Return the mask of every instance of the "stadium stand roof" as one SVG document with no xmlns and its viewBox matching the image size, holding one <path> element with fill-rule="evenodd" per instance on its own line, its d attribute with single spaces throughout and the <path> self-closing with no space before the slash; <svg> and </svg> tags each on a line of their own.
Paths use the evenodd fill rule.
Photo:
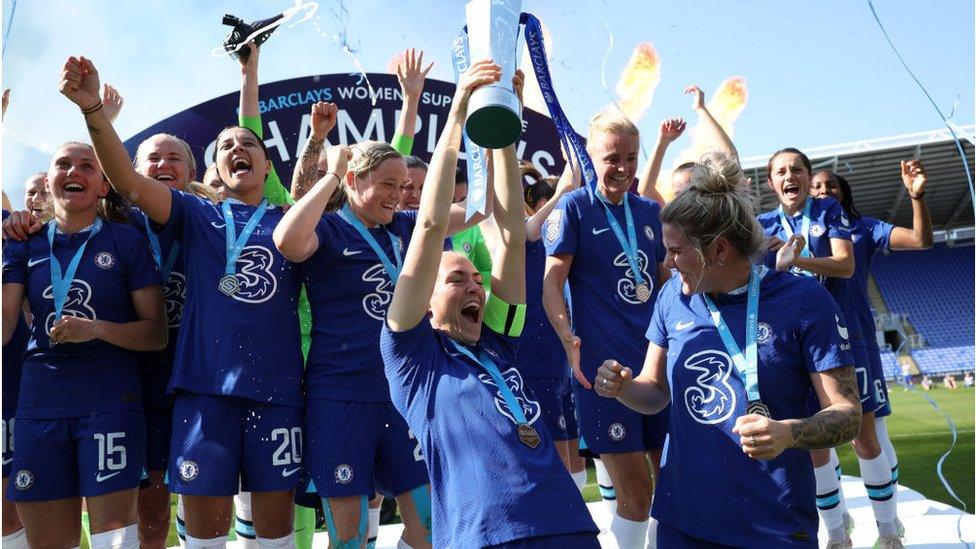
<svg viewBox="0 0 976 549">
<path fill-rule="evenodd" d="M 915 158 L 922 160 L 929 175 L 926 198 L 935 231 L 947 231 L 951 236 L 961 232 L 961 238 L 972 239 L 972 231 L 952 231 L 961 228 L 971 228 L 974 224 L 974 211 L 963 163 L 951 134 L 947 129 L 826 146 L 802 149 L 810 158 L 815 170 L 828 169 L 843 175 L 852 184 L 856 207 L 861 213 L 901 226 L 910 227 L 912 222 L 910 200 L 901 181 L 899 161 Z M 766 184 L 766 165 L 770 155 L 742 158 L 742 167 L 761 197 L 762 211 L 776 207 L 776 197 Z M 971 171 L 976 165 L 974 161 L 975 125 L 954 128 L 964 149 Z"/>
</svg>

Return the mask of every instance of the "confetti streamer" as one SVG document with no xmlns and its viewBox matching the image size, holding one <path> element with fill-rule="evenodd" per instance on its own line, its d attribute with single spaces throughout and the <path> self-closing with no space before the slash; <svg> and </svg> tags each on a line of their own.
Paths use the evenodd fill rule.
<svg viewBox="0 0 976 549">
<path fill-rule="evenodd" d="M 9 36 L 12 26 L 12 24 L 17 5 L 17 0 L 13 0 L 11 6 L 10 15 L 8 19 L 7 28 L 4 33 L 3 40 L 2 52 L 0 52 L 0 58 L 5 54 L 6 47 L 9 41 Z"/>
</svg>

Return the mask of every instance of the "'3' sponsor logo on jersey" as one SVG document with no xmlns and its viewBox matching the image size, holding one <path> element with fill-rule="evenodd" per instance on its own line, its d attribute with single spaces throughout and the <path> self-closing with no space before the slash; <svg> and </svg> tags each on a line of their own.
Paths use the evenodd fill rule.
<svg viewBox="0 0 976 549">
<path fill-rule="evenodd" d="M 393 297 L 393 286 L 382 264 L 376 264 L 365 271 L 362 276 L 362 281 L 375 285 L 374 290 L 364 296 L 362 303 L 364 311 L 372 318 L 381 321 L 384 319 L 387 309 Z"/>
<path fill-rule="evenodd" d="M 183 309 L 185 301 L 186 283 L 185 274 L 173 271 L 170 275 L 164 286 L 165 307 L 168 327 L 173 328 L 179 327 L 182 317 Z"/>
<path fill-rule="evenodd" d="M 711 425 L 725 422 L 733 416 L 736 403 L 736 394 L 728 381 L 734 364 L 728 354 L 715 350 L 705 350 L 694 354 L 685 360 L 683 367 L 695 373 L 695 384 L 690 386 L 684 391 L 683 398 L 685 406 L 690 416 L 699 423 Z"/>
<path fill-rule="evenodd" d="M 90 304 L 92 293 L 91 287 L 86 280 L 79 279 L 74 279 L 71 283 L 61 316 L 71 316 L 93 320 L 97 319 L 96 313 Z M 53 311 L 45 318 L 45 326 L 46 334 L 49 335 L 56 319 Z M 53 291 L 51 286 L 47 286 L 43 292 L 42 296 L 53 301 Z"/>
<path fill-rule="evenodd" d="M 541 405 L 527 396 L 524 391 L 525 384 L 519 371 L 514 367 L 502 372 L 502 376 L 520 405 L 529 424 L 534 423 L 541 415 Z M 489 374 L 479 372 L 478 377 L 484 384 L 493 388 L 495 406 L 498 411 L 514 423 L 518 423 L 509 410 L 504 398 Z"/>
<path fill-rule="evenodd" d="M 625 301 L 630 304 L 641 305 L 646 302 L 637 298 L 636 283 L 634 273 L 630 271 L 630 266 L 625 253 L 622 252 L 615 257 L 613 262 L 614 266 L 620 267 L 624 267 L 624 277 L 618 280 L 617 285 L 618 295 Z M 644 281 L 649 287 L 653 287 L 653 281 L 648 273 L 648 259 L 646 254 L 642 250 L 638 250 L 638 264 Z"/>
<path fill-rule="evenodd" d="M 274 256 L 268 248 L 258 245 L 251 245 L 244 248 L 237 260 L 236 267 L 237 271 L 235 275 L 239 284 L 238 291 L 232 295 L 233 299 L 243 302 L 255 304 L 267 301 L 275 295 L 277 288 L 277 278 L 272 271 L 274 263 Z"/>
</svg>

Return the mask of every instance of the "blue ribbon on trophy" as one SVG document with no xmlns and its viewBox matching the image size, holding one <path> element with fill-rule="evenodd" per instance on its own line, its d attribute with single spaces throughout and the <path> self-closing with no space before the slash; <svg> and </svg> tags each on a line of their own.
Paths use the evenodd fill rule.
<svg viewBox="0 0 976 549">
<path fill-rule="evenodd" d="M 591 196 L 596 184 L 595 172 L 590 158 L 580 137 L 573 128 L 557 99 L 546 59 L 541 24 L 534 15 L 519 12 L 522 0 L 473 0 L 466 5 L 467 26 L 463 28 L 453 43 L 452 56 L 456 79 L 469 67 L 473 58 L 490 58 L 503 69 L 499 83 L 476 90 L 469 101 L 468 115 L 463 132 L 465 148 L 467 153 L 468 193 L 466 212 L 468 219 L 476 212 L 484 213 L 488 178 L 486 148 L 501 148 L 516 142 L 522 133 L 520 104 L 511 83 L 516 67 L 517 44 L 520 26 L 524 24 L 526 42 L 535 75 L 564 150 L 569 151 L 577 157 Z"/>
</svg>

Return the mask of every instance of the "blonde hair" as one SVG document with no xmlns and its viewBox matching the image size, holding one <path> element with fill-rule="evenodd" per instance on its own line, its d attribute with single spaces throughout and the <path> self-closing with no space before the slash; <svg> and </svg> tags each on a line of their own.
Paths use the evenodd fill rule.
<svg viewBox="0 0 976 549">
<path fill-rule="evenodd" d="M 635 124 L 625 116 L 616 110 L 605 109 L 595 114 L 590 120 L 587 138 L 587 148 L 589 149 L 597 136 L 609 133 L 639 136 L 639 131 Z"/>
<path fill-rule="evenodd" d="M 756 195 L 745 185 L 741 184 L 744 178 L 741 168 L 735 160 L 724 155 L 715 153 L 706 155 L 693 168 L 692 181 L 686 190 L 675 197 L 661 212 L 661 221 L 679 229 L 693 246 L 701 257 L 704 250 L 720 237 L 724 237 L 744 257 L 754 261 L 762 253 L 765 240 L 764 232 L 757 220 Z"/>
<path fill-rule="evenodd" d="M 178 143 L 182 148 L 189 171 L 189 180 L 192 181 L 196 179 L 197 175 L 197 167 L 195 158 L 192 152 L 192 149 L 188 142 L 174 135 L 165 133 L 160 133 L 153 135 L 141 142 L 137 148 L 136 154 L 133 160 L 133 166 L 137 168 L 139 164 L 139 152 L 142 148 L 150 140 L 157 137 L 162 137 L 166 139 L 170 139 Z"/>
<path fill-rule="evenodd" d="M 368 140 L 356 144 L 351 147 L 353 155 L 348 164 L 347 171 L 352 173 L 358 178 L 363 179 L 389 159 L 404 159 L 403 155 L 386 142 Z M 327 204 L 325 210 L 330 213 L 339 210 L 348 200 L 346 193 L 345 185 L 339 185 Z M 339 178 L 344 181 L 344 177 Z"/>
</svg>

